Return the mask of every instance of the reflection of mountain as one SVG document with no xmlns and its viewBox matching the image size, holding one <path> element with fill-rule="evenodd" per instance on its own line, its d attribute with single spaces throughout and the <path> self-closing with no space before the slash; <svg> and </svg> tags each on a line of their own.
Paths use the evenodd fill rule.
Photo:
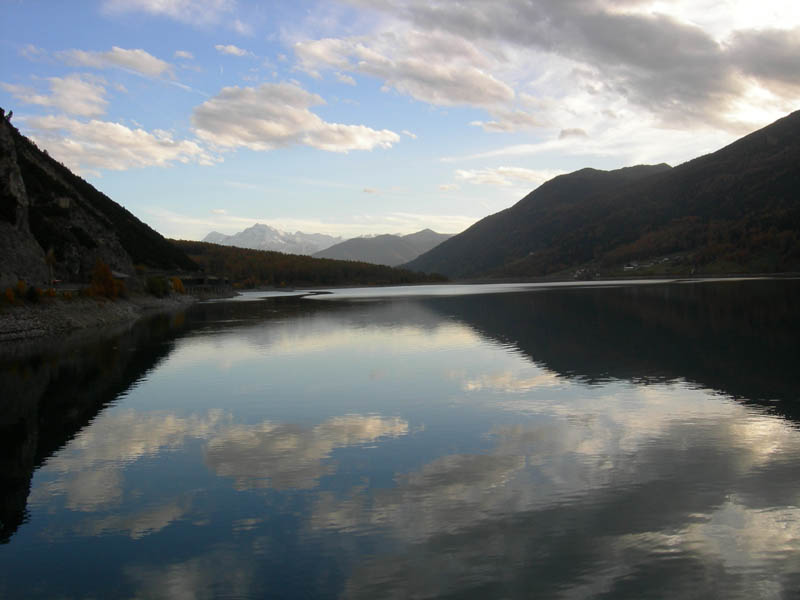
<svg viewBox="0 0 800 600">
<path fill-rule="evenodd" d="M 3 410 L 0 414 L 0 542 L 6 542 L 23 521 L 32 474 L 44 461 L 68 442 L 108 404 L 167 356 L 173 347 L 164 341 L 173 339 L 183 322 L 182 315 L 160 315 L 120 334 L 97 341 L 93 344 L 69 345 L 36 355 L 31 359 L 0 362 L 0 396 L 3 400 Z"/>
<path fill-rule="evenodd" d="M 613 289 L 578 288 L 530 293 L 424 299 L 424 305 L 463 321 L 490 338 L 516 346 L 538 364 L 563 376 L 592 383 L 612 379 L 639 381 L 667 381 L 681 378 L 744 400 L 765 403 L 800 420 L 800 371 L 797 367 L 800 356 L 800 315 L 797 311 L 800 281 L 778 280 L 632 286 Z"/>
</svg>

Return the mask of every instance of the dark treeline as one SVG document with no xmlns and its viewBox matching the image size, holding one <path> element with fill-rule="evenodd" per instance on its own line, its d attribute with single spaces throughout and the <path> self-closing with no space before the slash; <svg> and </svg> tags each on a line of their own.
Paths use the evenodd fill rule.
<svg viewBox="0 0 800 600">
<path fill-rule="evenodd" d="M 336 285 L 377 285 L 404 284 L 447 281 L 445 277 L 437 274 L 427 275 L 407 270 L 361 262 L 314 258 L 303 255 L 285 254 L 280 252 L 246 249 L 203 242 L 173 240 L 173 243 L 210 274 L 227 277 L 235 286 L 250 288 L 261 286 Z"/>
</svg>

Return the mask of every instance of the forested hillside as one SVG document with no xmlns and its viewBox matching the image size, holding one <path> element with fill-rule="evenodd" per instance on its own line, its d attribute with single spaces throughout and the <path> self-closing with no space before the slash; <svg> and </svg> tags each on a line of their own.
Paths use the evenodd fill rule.
<svg viewBox="0 0 800 600">
<path fill-rule="evenodd" d="M 630 271 L 642 273 L 752 273 L 800 271 L 800 112 L 796 112 L 767 127 L 749 135 L 720 150 L 670 169 L 667 165 L 642 166 L 608 172 L 586 169 L 548 181 L 509 209 L 490 216 L 407 265 L 414 270 L 434 270 L 453 277 L 518 277 L 552 275 L 615 275 Z"/>
<path fill-rule="evenodd" d="M 243 287 L 273 286 L 324 285 L 375 285 L 402 284 L 445 281 L 444 277 L 437 275 L 425 275 L 407 270 L 360 262 L 313 258 L 305 255 L 286 254 L 278 252 L 246 249 L 203 242 L 172 240 L 176 247 L 187 254 L 208 273 L 228 278 L 233 284 Z"/>
</svg>

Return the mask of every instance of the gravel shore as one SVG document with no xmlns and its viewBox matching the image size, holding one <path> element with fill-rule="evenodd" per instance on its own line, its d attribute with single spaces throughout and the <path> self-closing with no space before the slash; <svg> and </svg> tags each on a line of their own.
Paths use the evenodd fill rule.
<svg viewBox="0 0 800 600">
<path fill-rule="evenodd" d="M 175 295 L 164 298 L 157 298 L 150 296 L 136 296 L 112 301 L 103 299 L 77 298 L 69 300 L 43 298 L 38 304 L 27 304 L 16 306 L 4 306 L 0 308 L 0 343 L 16 342 L 54 336 L 62 336 L 77 330 L 88 329 L 97 329 L 116 326 L 135 321 L 144 315 L 186 307 L 196 301 L 194 297 L 186 295 Z"/>
</svg>

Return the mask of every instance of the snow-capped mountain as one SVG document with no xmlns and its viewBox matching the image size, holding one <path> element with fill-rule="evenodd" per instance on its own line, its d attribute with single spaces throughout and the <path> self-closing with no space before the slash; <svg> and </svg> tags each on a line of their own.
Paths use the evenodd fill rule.
<svg viewBox="0 0 800 600">
<path fill-rule="evenodd" d="M 278 251 L 284 253 L 310 255 L 325 249 L 342 241 L 342 237 L 335 237 L 324 234 L 309 234 L 298 231 L 293 233 L 281 231 L 264 224 L 256 224 L 251 227 L 232 235 L 227 235 L 214 231 L 210 232 L 202 241 L 224 245 L 252 249 Z"/>
</svg>

